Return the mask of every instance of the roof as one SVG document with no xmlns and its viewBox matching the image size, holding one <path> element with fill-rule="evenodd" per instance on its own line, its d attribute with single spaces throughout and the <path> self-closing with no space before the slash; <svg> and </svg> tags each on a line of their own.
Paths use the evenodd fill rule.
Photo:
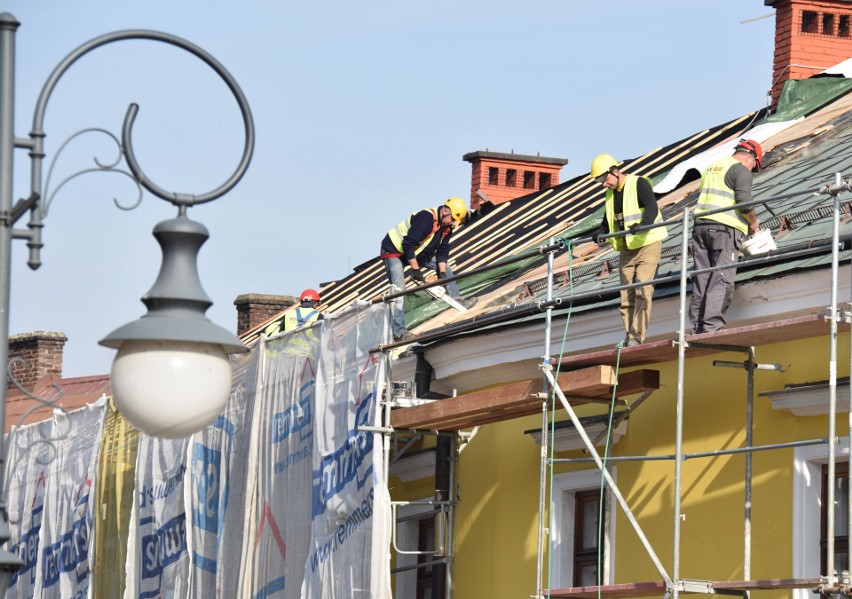
<svg viewBox="0 0 852 599">
<path fill-rule="evenodd" d="M 832 195 L 813 193 L 832 181 L 835 172 L 852 173 L 852 99 L 848 86 L 835 86 L 835 95 L 822 95 L 802 111 L 802 96 L 797 96 L 797 118 L 765 124 L 765 111 L 755 111 L 620 163 L 623 171 L 651 178 L 669 231 L 658 276 L 671 278 L 655 286 L 655 316 L 660 299 L 675 299 L 680 290 L 682 213 L 696 202 L 701 165 L 730 151 L 739 137 L 759 137 L 765 149 L 764 169 L 754 177 L 753 195 L 757 199 L 787 196 L 782 200 L 756 208 L 762 224 L 773 231 L 779 251 L 743 264 L 736 275 L 739 283 L 764 281 L 827 268 L 830 258 L 826 244 L 832 233 Z M 546 257 L 538 251 L 552 239 L 565 241 L 568 251 L 563 251 L 554 261 L 555 282 L 552 299 L 563 302 L 554 308 L 554 315 L 564 317 L 602 312 L 609 315 L 618 307 L 618 255 L 612 248 L 582 241 L 601 220 L 605 191 L 584 174 L 546 190 L 508 201 L 466 225 L 455 234 L 451 258 L 456 274 L 476 273 L 458 281 L 464 297 L 475 295 L 481 300 L 473 310 L 463 315 L 419 293 L 406 297 L 406 318 L 409 328 L 422 335 L 429 333 L 432 347 L 511 328 L 536 326 L 539 331 L 545 316 L 540 306 L 547 300 Z M 381 260 L 376 257 L 359 266 L 353 273 L 322 288 L 323 311 L 334 313 L 350 306 L 355 300 L 380 301 L 388 286 Z M 844 198 L 842 208 L 848 216 L 841 227 L 841 235 L 852 235 L 852 204 Z M 592 342 L 576 337 L 571 342 L 584 344 L 581 353 L 594 349 Z M 506 258 L 514 261 L 493 271 L 490 266 Z M 763 322 L 786 316 L 764 313 Z M 841 259 L 850 258 L 848 248 Z"/>
<path fill-rule="evenodd" d="M 111 395 L 110 378 L 108 374 L 69 378 L 60 378 L 56 376 L 47 376 L 37 383 L 32 391 L 33 395 L 44 398 L 67 410 L 77 409 L 95 401 L 105 395 Z M 41 421 L 50 417 L 54 408 L 40 403 L 17 388 L 11 388 L 7 394 L 5 432 L 9 432 L 12 426 Z"/>
</svg>

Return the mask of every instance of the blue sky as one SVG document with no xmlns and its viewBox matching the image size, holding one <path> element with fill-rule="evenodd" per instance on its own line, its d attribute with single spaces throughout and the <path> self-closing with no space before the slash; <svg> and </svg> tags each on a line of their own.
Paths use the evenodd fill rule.
<svg viewBox="0 0 852 599">
<path fill-rule="evenodd" d="M 13 0 L 3 7 L 22 23 L 17 35 L 16 137 L 28 137 L 39 92 L 54 66 L 75 47 L 98 35 L 120 29 L 154 29 L 174 34 L 205 48 L 233 74 L 249 100 L 258 132 L 254 159 L 244 179 L 228 196 L 188 211 L 212 233 L 199 258 L 203 286 L 214 303 L 207 316 L 227 329 L 235 329 L 234 297 L 243 293 L 299 294 L 301 289 L 346 276 L 351 268 L 375 256 L 383 233 L 412 211 L 431 206 L 452 195 L 469 197 L 470 166 L 461 155 L 483 149 L 567 158 L 562 180 L 587 172 L 592 158 L 602 151 L 627 159 L 764 106 L 772 72 L 774 17 L 744 22 L 773 12 L 760 0 L 614 0 L 592 3 L 573 0 L 388 2 L 322 2 L 185 0 L 133 2 Z M 113 197 L 128 205 L 136 200 L 135 186 L 119 174 L 91 174 L 74 179 L 56 193 L 44 231 L 43 267 L 34 273 L 26 267 L 26 245 L 14 242 L 10 331 L 57 330 L 66 333 L 65 376 L 107 373 L 114 353 L 96 344 L 100 337 L 146 312 L 139 300 L 156 279 L 161 253 L 150 232 L 156 223 L 176 215 L 174 207 L 146 193 L 139 209 L 127 212 L 113 207 Z M 160 187 L 186 193 L 206 193 L 230 176 L 243 149 L 242 121 L 229 91 L 206 65 L 181 50 L 149 41 L 113 43 L 86 56 L 64 75 L 47 106 L 45 125 L 48 164 L 64 139 L 82 128 L 101 127 L 118 135 L 129 102 L 140 104 L 133 141 L 141 167 Z M 72 172 L 115 157 L 115 149 L 101 136 L 86 135 L 65 149 L 55 168 L 53 187 Z M 29 196 L 29 158 L 19 149 L 15 157 L 15 198 Z"/>
</svg>

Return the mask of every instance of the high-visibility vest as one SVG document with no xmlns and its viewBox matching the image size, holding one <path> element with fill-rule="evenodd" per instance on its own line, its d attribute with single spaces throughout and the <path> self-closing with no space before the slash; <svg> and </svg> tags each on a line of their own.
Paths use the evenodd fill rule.
<svg viewBox="0 0 852 599">
<path fill-rule="evenodd" d="M 314 309 L 307 309 L 298 307 L 286 313 L 283 318 L 283 331 L 290 331 L 309 324 L 317 319 L 321 313 Z M 277 334 L 282 331 L 282 320 L 278 320 L 267 326 L 264 331 L 265 336 L 271 336 Z"/>
<path fill-rule="evenodd" d="M 402 245 L 403 239 L 407 234 L 414 216 L 420 211 L 410 214 L 407 220 L 403 221 L 393 228 L 389 230 L 387 234 L 396 249 L 403 254 L 403 249 Z M 419 254 L 424 248 L 428 246 L 435 234 L 441 228 L 437 208 L 429 209 L 433 216 L 433 224 L 432 231 L 418 246 L 415 251 L 415 255 Z"/>
<path fill-rule="evenodd" d="M 732 166 L 740 162 L 732 156 L 727 156 L 710 164 L 706 167 L 702 176 L 699 198 L 694 213 L 695 219 L 700 218 L 715 221 L 738 230 L 747 235 L 748 230 L 748 224 L 740 215 L 740 210 L 733 210 L 702 216 L 701 214 L 712 209 L 732 207 L 736 204 L 734 191 L 724 183 L 725 175 Z"/>
<path fill-rule="evenodd" d="M 628 230 L 633 224 L 640 224 L 644 211 L 639 202 L 637 187 L 639 177 L 634 175 L 625 175 L 626 179 L 623 189 L 623 203 L 622 207 L 623 230 Z M 663 226 L 633 235 L 629 234 L 622 238 L 614 237 L 607 239 L 616 250 L 622 250 L 626 245 L 627 249 L 635 250 L 668 237 L 667 228 Z M 607 189 L 606 196 L 606 215 L 611 233 L 622 230 L 616 227 L 616 219 L 614 209 L 614 190 Z M 659 210 L 654 222 L 662 222 L 662 216 Z M 645 178 L 649 184 L 650 180 Z"/>
<path fill-rule="evenodd" d="M 286 313 L 284 317 L 284 332 L 293 330 L 311 323 L 319 317 L 319 312 L 315 309 L 310 309 L 299 307 Z"/>
</svg>

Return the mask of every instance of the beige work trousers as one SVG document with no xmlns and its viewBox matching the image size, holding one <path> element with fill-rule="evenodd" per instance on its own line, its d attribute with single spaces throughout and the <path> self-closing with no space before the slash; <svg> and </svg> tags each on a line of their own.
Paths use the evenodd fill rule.
<svg viewBox="0 0 852 599">
<path fill-rule="evenodd" d="M 650 318 L 652 300 L 654 289 L 652 284 L 621 291 L 621 299 L 620 310 L 626 332 L 626 337 L 635 339 L 640 343 L 644 343 Z M 634 250 L 621 250 L 620 255 L 620 280 L 622 285 L 649 281 L 655 278 L 661 255 L 662 241 L 658 241 Z"/>
</svg>

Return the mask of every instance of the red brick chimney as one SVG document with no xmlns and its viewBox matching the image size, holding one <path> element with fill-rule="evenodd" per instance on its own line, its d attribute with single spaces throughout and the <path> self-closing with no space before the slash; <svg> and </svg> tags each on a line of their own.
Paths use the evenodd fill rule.
<svg viewBox="0 0 852 599">
<path fill-rule="evenodd" d="M 256 327 L 291 306 L 298 302 L 298 298 L 291 296 L 268 295 L 262 294 L 244 294 L 237 297 L 234 302 L 237 309 L 237 336 L 241 336 L 248 331 Z"/>
<path fill-rule="evenodd" d="M 14 362 L 11 369 L 14 376 L 25 389 L 32 390 L 39 381 L 50 375 L 55 375 L 56 380 L 62 377 L 63 348 L 68 339 L 63 333 L 39 331 L 9 336 L 9 360 L 20 358 L 20 362 Z M 13 387 L 12 383 L 7 382 L 7 388 Z"/>
<path fill-rule="evenodd" d="M 776 8 L 776 26 L 771 109 L 775 110 L 784 82 L 790 79 L 798 80 L 807 78 L 852 57 L 852 0 L 764 0 L 764 4 Z"/>
<path fill-rule="evenodd" d="M 480 191 L 494 204 L 499 204 L 515 198 L 552 187 L 559 183 L 559 173 L 568 160 L 559 158 L 553 158 L 507 153 L 491 152 L 487 150 L 468 153 L 462 159 L 472 164 L 471 191 L 470 209 L 477 209 L 481 201 Z"/>
</svg>

